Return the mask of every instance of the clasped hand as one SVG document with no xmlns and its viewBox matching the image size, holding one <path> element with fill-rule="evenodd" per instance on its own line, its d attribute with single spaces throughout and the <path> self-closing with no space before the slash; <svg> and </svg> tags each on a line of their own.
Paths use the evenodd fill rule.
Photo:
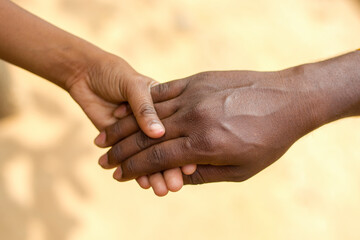
<svg viewBox="0 0 360 240">
<path fill-rule="evenodd" d="M 155 108 L 166 130 L 165 136 L 158 138 L 149 138 L 139 128 L 133 115 L 129 115 L 121 119 L 114 124 L 105 128 L 102 141 L 96 143 L 102 147 L 113 146 L 99 161 L 100 165 L 107 169 L 116 168 L 113 177 L 119 181 L 125 181 L 137 178 L 139 183 L 142 187 L 147 188 L 152 184 L 156 195 L 165 195 L 174 182 L 178 181 L 181 189 L 182 184 L 198 184 L 223 181 L 243 181 L 254 175 L 280 158 L 295 141 L 313 129 L 318 118 L 311 113 L 309 106 L 315 101 L 311 89 L 303 90 L 304 81 L 300 81 L 301 74 L 294 74 L 294 71 L 302 72 L 298 69 L 290 69 L 279 72 L 255 72 L 245 71 L 211 72 L 200 73 L 190 77 L 158 85 L 151 89 L 152 98 L 155 104 Z M 189 164 L 197 164 L 197 168 L 191 167 L 187 174 L 182 174 L 178 168 Z M 165 181 L 161 181 L 161 174 L 163 170 L 173 171 L 171 175 L 164 173 Z"/>
</svg>

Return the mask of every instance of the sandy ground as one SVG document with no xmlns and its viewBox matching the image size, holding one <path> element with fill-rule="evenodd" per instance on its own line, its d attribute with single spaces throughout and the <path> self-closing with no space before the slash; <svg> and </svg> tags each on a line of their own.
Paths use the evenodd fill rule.
<svg viewBox="0 0 360 240">
<path fill-rule="evenodd" d="M 112 173 L 101 169 L 97 164 L 97 159 L 104 151 L 95 147 L 92 142 L 97 132 L 78 107 L 64 91 L 33 75 L 10 65 L 0 66 L 2 82 L 11 79 L 13 100 L 17 106 L 15 115 L 0 120 L 0 239 L 15 240 L 30 240 L 167 239 L 328 239 L 360 239 L 359 227 L 360 217 L 360 119 L 355 118 L 342 120 L 323 127 L 297 142 L 283 158 L 260 174 L 243 183 L 223 183 L 200 186 L 187 186 L 181 192 L 162 198 L 155 197 L 151 190 L 142 190 L 133 182 L 119 184 L 112 179 Z M 123 1 L 105 0 L 16 0 L 21 6 L 57 25 L 125 58 L 139 71 L 160 81 L 167 81 L 207 70 L 245 69 L 258 70 L 276 70 L 341 54 L 360 47 L 360 1 L 342 0 L 184 0 L 180 1 L 140 0 Z"/>
</svg>

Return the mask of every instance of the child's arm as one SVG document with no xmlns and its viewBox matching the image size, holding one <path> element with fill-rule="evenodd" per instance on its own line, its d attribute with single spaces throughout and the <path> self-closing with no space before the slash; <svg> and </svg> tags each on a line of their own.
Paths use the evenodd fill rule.
<svg viewBox="0 0 360 240">
<path fill-rule="evenodd" d="M 82 108 L 87 115 L 97 128 L 101 130 L 117 121 L 114 115 L 115 108 L 118 116 L 126 113 L 125 105 L 119 106 L 120 102 L 128 102 L 141 129 L 150 137 L 155 138 L 160 137 L 164 134 L 165 130 L 156 113 L 150 93 L 150 88 L 157 82 L 138 73 L 125 61 L 119 57 L 106 52 L 91 44 L 50 24 L 19 7 L 10 1 L 6 0 L 0 0 L 0 58 L 36 74 L 56 84 L 66 90 Z M 172 191 L 178 190 L 182 185 L 182 177 L 180 168 L 164 172 L 168 178 L 172 178 L 175 183 L 167 187 L 162 175 L 156 179 L 152 178 L 151 184 L 156 186 L 160 184 L 167 193 L 167 188 Z M 147 177 L 141 177 L 139 183 L 146 187 Z M 97 140 L 104 140 L 101 135 Z"/>
<path fill-rule="evenodd" d="M 122 59 L 104 51 L 89 43 L 50 24 L 19 7 L 10 1 L 6 0 L 0 0 L 0 58 L 36 74 L 56 84 L 69 92 L 82 108 L 98 129 L 102 129 L 117 120 L 112 115 L 119 103 L 129 101 L 139 125 L 146 134 L 151 137 L 161 137 L 164 133 L 164 129 L 154 109 L 149 87 L 155 84 L 155 81 L 138 73 Z"/>
</svg>

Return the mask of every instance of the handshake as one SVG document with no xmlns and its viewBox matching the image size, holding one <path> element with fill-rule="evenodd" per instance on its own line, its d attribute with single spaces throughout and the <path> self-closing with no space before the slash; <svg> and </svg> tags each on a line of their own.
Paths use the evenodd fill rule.
<svg viewBox="0 0 360 240">
<path fill-rule="evenodd" d="M 356 51 L 326 61 L 303 65 L 275 72 L 234 71 L 201 73 L 182 79 L 161 84 L 137 72 L 124 60 L 54 26 L 23 10 L 11 1 L 0 1 L 0 58 L 34 73 L 56 84 L 66 90 L 80 106 L 100 132 L 95 142 L 99 147 L 112 147 L 99 161 L 100 165 L 107 169 L 116 168 L 114 178 L 120 181 L 136 179 L 142 188 L 152 187 L 158 196 L 166 195 L 168 191 L 177 191 L 185 184 L 198 184 L 223 181 L 232 181 L 239 182 L 248 179 L 280 158 L 294 142 L 311 131 L 327 123 L 341 118 L 360 115 L 360 52 Z"/>
<path fill-rule="evenodd" d="M 182 79 L 155 85 L 153 81 L 143 76 L 137 76 L 135 82 L 129 78 L 121 78 L 122 82 L 129 79 L 129 85 L 118 84 L 126 89 L 131 89 L 127 96 L 130 104 L 121 104 L 114 112 L 113 116 L 117 118 L 113 123 L 103 127 L 95 142 L 99 147 L 112 147 L 109 151 L 99 159 L 99 164 L 106 169 L 116 168 L 113 177 L 120 182 L 136 179 L 142 188 L 152 188 L 157 196 L 164 196 L 170 191 L 179 191 L 184 184 L 199 184 L 223 181 L 241 182 L 253 176 L 280 158 L 294 142 L 311 131 L 327 123 L 343 117 L 358 115 L 360 110 L 359 97 L 360 74 L 355 70 L 360 62 L 360 52 L 354 52 L 327 61 L 299 66 L 276 72 L 233 71 L 205 72 Z M 101 79 L 117 79 L 115 75 Z"/>
</svg>

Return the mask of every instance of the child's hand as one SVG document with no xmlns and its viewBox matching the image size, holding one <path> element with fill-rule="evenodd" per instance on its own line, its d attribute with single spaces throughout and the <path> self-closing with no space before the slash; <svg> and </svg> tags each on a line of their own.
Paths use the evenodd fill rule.
<svg viewBox="0 0 360 240">
<path fill-rule="evenodd" d="M 100 131 L 117 121 L 114 112 L 122 102 L 129 102 L 131 108 L 140 127 L 145 134 L 150 137 L 155 138 L 161 137 L 166 132 L 155 111 L 150 93 L 150 87 L 158 83 L 157 82 L 136 72 L 129 64 L 122 59 L 113 55 L 107 53 L 97 59 L 95 63 L 89 66 L 72 79 L 67 80 L 67 87 L 70 94 L 81 107 L 93 123 Z"/>
<path fill-rule="evenodd" d="M 150 88 L 158 83 L 154 80 L 138 73 L 124 60 L 111 54 L 105 53 L 92 65 L 90 65 L 76 76 L 66 82 L 66 87 L 73 98 L 78 103 L 95 126 L 101 131 L 100 135 L 96 138 L 95 143 L 100 146 L 106 141 L 105 127 L 112 125 L 120 118 L 122 118 L 131 113 L 135 116 L 134 121 L 146 135 L 152 138 L 158 138 L 164 135 L 165 130 L 155 111 L 153 101 L 150 92 Z M 137 179 L 140 186 L 144 188 L 148 188 L 152 186 L 156 194 L 160 196 L 166 195 L 168 191 L 179 191 L 183 185 L 181 168 L 175 168 L 161 173 L 157 173 L 148 177 L 144 176 Z M 192 173 L 192 167 L 189 171 L 185 166 L 184 173 Z M 126 102 L 128 102 L 130 107 L 126 107 Z"/>
</svg>

